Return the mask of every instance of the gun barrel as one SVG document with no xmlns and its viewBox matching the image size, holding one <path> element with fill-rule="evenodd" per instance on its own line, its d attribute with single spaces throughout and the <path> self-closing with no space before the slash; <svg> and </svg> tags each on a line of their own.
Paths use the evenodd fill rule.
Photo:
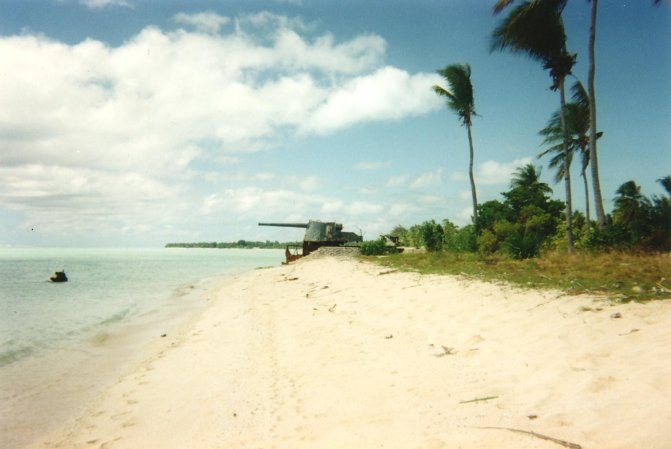
<svg viewBox="0 0 671 449">
<path fill-rule="evenodd" d="M 301 228 L 307 229 L 309 224 L 307 223 L 258 223 L 259 226 L 261 226 L 284 227 Z"/>
</svg>

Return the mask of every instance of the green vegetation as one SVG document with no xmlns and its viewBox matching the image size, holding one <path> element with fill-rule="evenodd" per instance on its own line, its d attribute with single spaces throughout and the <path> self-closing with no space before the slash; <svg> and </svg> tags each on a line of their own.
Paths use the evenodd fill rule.
<svg viewBox="0 0 671 449">
<path fill-rule="evenodd" d="M 500 280 L 524 286 L 557 288 L 569 293 L 594 292 L 626 299 L 671 298 L 671 197 L 671 175 L 658 180 L 669 195 L 646 197 L 634 181 L 624 182 L 615 193 L 612 215 L 605 215 L 600 185 L 596 146 L 598 137 L 594 79 L 597 0 L 591 0 L 587 92 L 579 80 L 573 84 L 571 102 L 566 102 L 565 81 L 571 74 L 578 55 L 569 52 L 562 15 L 568 0 L 497 0 L 494 5 L 495 15 L 508 10 L 491 34 L 491 50 L 525 55 L 547 70 L 552 82 L 550 88 L 559 93 L 560 106 L 539 134 L 544 138 L 542 156 L 550 156 L 549 167 L 555 170 L 555 182 L 564 181 L 566 202 L 553 200 L 551 186 L 540 181 L 540 169 L 530 164 L 519 168 L 512 178 L 509 190 L 502 192 L 502 199 L 478 204 L 473 173 L 473 147 L 471 135 L 471 119 L 475 114 L 469 64 L 451 64 L 437 72 L 445 78 L 448 87 L 433 86 L 434 92 L 446 98 L 448 108 L 456 113 L 468 132 L 470 152 L 469 171 L 473 203 L 472 224 L 460 228 L 448 220 L 428 220 L 410 227 L 396 226 L 390 233 L 402 246 L 424 248 L 427 253 L 395 255 L 379 259 L 381 264 L 428 273 L 464 274 L 487 280 Z M 575 155 L 579 156 L 586 205 L 584 214 L 572 209 L 571 162 Z M 593 198 L 589 197 L 588 166 L 591 170 Z M 590 206 L 593 199 L 597 220 L 592 220 Z M 369 242 L 372 250 L 382 243 Z M 363 254 L 380 254 L 373 250 Z"/>
<path fill-rule="evenodd" d="M 263 242 L 257 241 L 238 240 L 237 242 L 208 242 L 186 243 L 168 243 L 164 246 L 167 248 L 207 248 L 230 249 L 236 248 L 247 249 L 259 248 L 262 249 L 285 249 L 287 245 L 301 245 L 297 242 L 281 243 L 277 241 L 272 242 L 268 241 Z"/>
<path fill-rule="evenodd" d="M 540 63 L 544 69 L 548 70 L 552 81 L 551 89 L 560 92 L 560 126 L 562 138 L 562 149 L 566 167 L 564 174 L 566 202 L 565 205 L 566 240 L 569 253 L 574 251 L 572 216 L 572 201 L 571 194 L 569 137 L 566 120 L 565 78 L 571 74 L 578 55 L 569 53 L 566 44 L 566 35 L 561 14 L 567 1 L 551 0 L 524 1 L 510 11 L 493 32 L 491 38 L 491 51 L 509 51 L 523 54 Z"/>
<path fill-rule="evenodd" d="M 498 255 L 484 257 L 476 253 L 457 253 L 444 251 L 424 254 L 399 254 L 376 259 L 377 264 L 408 271 L 415 271 L 425 274 L 443 274 L 460 275 L 491 282 L 504 282 L 524 288 L 547 288 L 558 289 L 568 294 L 587 293 L 605 295 L 616 300 L 627 301 L 634 300 L 671 299 L 671 254 L 656 254 L 613 252 L 593 253 L 578 251 L 574 254 L 567 254 L 562 251 L 549 252 L 538 258 L 517 260 Z"/>
<path fill-rule="evenodd" d="M 567 253 L 561 202 L 550 199 L 550 186 L 539 181 L 537 169 L 530 164 L 516 171 L 508 191 L 502 193 L 504 201 L 492 200 L 479 205 L 477 224 L 459 227 L 447 220 L 439 224 L 433 219 L 411 227 L 396 226 L 390 234 L 398 238 L 402 246 L 426 248 L 426 254 L 402 254 L 378 259 L 379 263 L 400 269 L 415 270 L 424 273 L 461 274 L 489 281 L 503 281 L 526 287 L 556 288 L 568 293 L 598 293 L 625 300 L 671 298 L 671 220 L 671 175 L 657 181 L 667 190 L 668 196 L 645 197 L 634 181 L 625 182 L 617 191 L 612 215 L 606 215 L 606 224 L 602 229 L 579 212 L 573 214 L 576 253 Z"/>
<path fill-rule="evenodd" d="M 362 255 L 367 256 L 375 256 L 385 254 L 385 250 L 386 246 L 384 240 L 381 238 L 377 240 L 367 241 L 360 244 L 360 250 Z"/>
</svg>

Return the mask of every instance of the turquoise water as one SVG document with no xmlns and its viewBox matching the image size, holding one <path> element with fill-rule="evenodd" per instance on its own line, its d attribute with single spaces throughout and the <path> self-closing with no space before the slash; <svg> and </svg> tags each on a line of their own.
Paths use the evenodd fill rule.
<svg viewBox="0 0 671 449">
<path fill-rule="evenodd" d="M 217 280 L 259 267 L 276 266 L 285 258 L 282 250 L 175 249 L 0 249 L 0 449 L 16 449 L 29 446 L 84 413 L 102 392 L 144 360 L 148 349 L 159 342 L 170 343 L 179 333 L 180 327 L 199 315 L 216 295 Z M 64 269 L 70 281 L 64 283 L 52 283 L 47 280 L 54 272 Z"/>
<path fill-rule="evenodd" d="M 110 326 L 135 320 L 169 306 L 206 281 L 216 276 L 230 275 L 262 266 L 279 265 L 284 256 L 282 251 L 272 250 L 170 249 L 4 249 L 0 250 L 0 368 L 47 351 L 77 344 L 105 331 Z M 64 269 L 70 281 L 62 284 L 47 281 L 53 273 Z"/>
</svg>

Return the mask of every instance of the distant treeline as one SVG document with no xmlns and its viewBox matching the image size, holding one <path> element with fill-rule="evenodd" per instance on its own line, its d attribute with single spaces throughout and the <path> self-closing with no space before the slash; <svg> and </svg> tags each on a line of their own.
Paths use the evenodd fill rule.
<svg viewBox="0 0 671 449">
<path fill-rule="evenodd" d="M 268 241 L 263 242 L 259 241 L 253 241 L 239 240 L 236 242 L 208 242 L 186 243 L 168 243 L 164 246 L 167 248 L 213 248 L 224 249 L 239 248 L 250 249 L 254 248 L 267 249 L 283 249 L 288 245 L 297 245 L 301 243 L 297 242 L 287 242 L 283 243 L 276 241 Z"/>
</svg>

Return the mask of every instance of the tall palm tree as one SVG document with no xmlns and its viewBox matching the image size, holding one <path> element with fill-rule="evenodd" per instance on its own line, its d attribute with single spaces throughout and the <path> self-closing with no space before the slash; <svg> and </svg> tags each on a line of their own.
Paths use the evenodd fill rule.
<svg viewBox="0 0 671 449">
<path fill-rule="evenodd" d="M 595 73 L 596 69 L 595 58 L 596 23 L 598 4 L 598 0 L 591 0 L 591 7 L 590 28 L 588 48 L 588 89 L 589 93 L 588 97 L 589 103 L 590 122 L 589 131 L 589 156 L 594 194 L 595 210 L 599 227 L 604 228 L 606 223 L 606 219 L 603 205 L 603 201 L 600 186 L 597 151 L 597 141 L 598 137 L 597 126 L 596 99 L 595 84 Z"/>
<path fill-rule="evenodd" d="M 566 105 L 566 124 L 569 137 L 569 147 L 570 159 L 575 154 L 581 155 L 581 175 L 585 192 L 586 202 L 585 201 L 587 223 L 591 222 L 589 189 L 586 170 L 590 163 L 590 140 L 588 135 L 590 130 L 590 112 L 588 95 L 581 83 L 577 80 L 571 88 L 572 96 L 572 101 Z M 549 166 L 555 169 L 555 181 L 559 183 L 564 177 L 564 172 L 569 164 L 565 164 L 565 156 L 563 150 L 563 136 L 560 121 L 560 111 L 556 111 L 548 122 L 547 126 L 538 133 L 545 137 L 543 144 L 551 145 L 539 154 L 539 158 L 548 155 L 552 155 Z M 599 132 L 597 138 L 601 137 L 603 133 Z"/>
<path fill-rule="evenodd" d="M 563 150 L 566 162 L 570 163 L 568 136 L 565 120 L 566 101 L 564 84 L 566 76 L 570 75 L 576 59 L 575 55 L 569 53 L 566 46 L 566 37 L 561 14 L 568 0 L 526 0 L 511 10 L 509 14 L 492 33 L 491 49 L 500 51 L 507 50 L 518 53 L 524 53 L 543 64 L 543 68 L 549 70 L 552 81 L 551 89 L 560 91 L 560 119 L 563 138 Z M 566 198 L 566 231 L 568 250 L 574 252 L 572 222 L 572 211 L 570 169 L 566 169 L 564 175 Z"/>
<path fill-rule="evenodd" d="M 474 153 L 471 129 L 472 123 L 472 116 L 475 115 L 473 90 L 470 78 L 471 70 L 469 64 L 451 64 L 437 71 L 439 74 L 444 77 L 447 83 L 448 87 L 444 88 L 438 85 L 433 85 L 433 90 L 440 96 L 446 97 L 448 108 L 457 114 L 462 124 L 466 126 L 468 135 L 469 147 L 469 174 L 472 196 L 473 217 L 472 215 L 473 224 L 477 222 L 477 196 L 473 169 Z"/>
</svg>

